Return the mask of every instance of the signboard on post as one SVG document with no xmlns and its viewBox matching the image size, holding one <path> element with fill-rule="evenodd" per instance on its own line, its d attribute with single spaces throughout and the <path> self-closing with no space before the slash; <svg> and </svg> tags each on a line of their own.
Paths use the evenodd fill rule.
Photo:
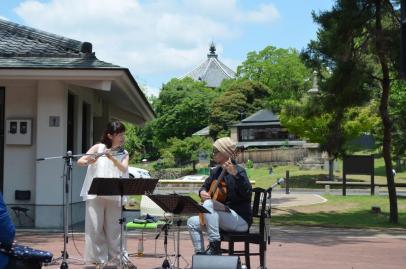
<svg viewBox="0 0 406 269">
<path fill-rule="evenodd" d="M 351 155 L 343 157 L 343 196 L 347 195 L 346 194 L 346 174 L 359 175 L 371 175 L 371 195 L 374 195 L 374 189 L 375 185 L 374 180 L 374 155 Z"/>
</svg>

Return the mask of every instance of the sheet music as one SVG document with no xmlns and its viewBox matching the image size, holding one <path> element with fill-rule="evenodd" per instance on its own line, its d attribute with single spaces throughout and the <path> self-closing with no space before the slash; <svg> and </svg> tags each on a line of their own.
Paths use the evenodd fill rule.
<svg viewBox="0 0 406 269">
<path fill-rule="evenodd" d="M 230 208 L 227 206 L 216 200 L 212 200 L 213 202 L 213 209 L 217 211 L 224 212 L 231 212 Z"/>
</svg>

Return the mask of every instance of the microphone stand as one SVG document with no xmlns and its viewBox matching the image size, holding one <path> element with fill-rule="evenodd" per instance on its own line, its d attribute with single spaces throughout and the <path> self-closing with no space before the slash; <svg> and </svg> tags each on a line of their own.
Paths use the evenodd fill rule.
<svg viewBox="0 0 406 269">
<path fill-rule="evenodd" d="M 168 257 L 167 244 L 168 233 L 169 225 L 170 225 L 169 222 L 166 222 L 161 229 L 157 235 L 156 235 L 155 239 L 156 241 L 159 237 L 162 231 L 164 231 L 164 244 L 165 258 L 163 263 L 162 264 L 162 269 L 168 269 L 170 268 L 169 255 Z"/>
<path fill-rule="evenodd" d="M 271 200 L 272 192 L 273 188 L 284 183 L 285 181 L 285 179 L 283 178 L 279 178 L 276 182 L 269 187 L 266 192 L 267 194 L 268 203 L 266 204 L 269 204 L 267 211 L 266 209 L 267 215 L 267 222 L 265 234 L 265 240 L 269 246 L 270 243 L 271 235 L 272 234 L 270 234 L 271 220 Z M 268 248 L 265 244 L 264 264 L 265 268 L 261 268 L 263 269 L 266 269 L 267 265 L 267 254 Z"/>
<path fill-rule="evenodd" d="M 64 234 L 63 239 L 64 237 L 64 244 L 63 249 L 61 252 L 61 256 L 53 260 L 50 264 L 56 264 L 60 260 L 62 261 L 59 269 L 67 269 L 69 268 L 67 260 L 73 260 L 85 263 L 81 260 L 76 258 L 69 257 L 68 253 L 66 249 L 66 246 L 68 242 L 68 215 L 69 193 L 69 183 L 72 179 L 73 158 L 83 156 L 83 154 L 79 155 L 73 155 L 71 151 L 67 151 L 66 155 L 53 157 L 38 158 L 37 161 L 42 161 L 56 159 L 64 159 L 66 163 L 66 174 L 64 170 L 62 178 L 64 178 L 63 186 L 63 195 L 64 199 L 63 206 L 63 211 L 64 219 L 63 217 Z"/>
</svg>

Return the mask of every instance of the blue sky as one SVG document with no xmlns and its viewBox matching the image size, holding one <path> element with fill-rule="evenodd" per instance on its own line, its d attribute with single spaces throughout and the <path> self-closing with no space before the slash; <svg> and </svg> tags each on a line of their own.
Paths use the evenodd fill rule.
<svg viewBox="0 0 406 269">
<path fill-rule="evenodd" d="M 157 0 L 153 1 L 139 0 L 50 0 L 46 1 L 32 0 L 0 0 L 0 16 L 11 21 L 79 40 L 92 42 L 97 58 L 129 68 L 139 83 L 146 88 L 149 94 L 158 94 L 161 85 L 174 77 L 180 77 L 205 60 L 210 42 L 215 41 L 220 59 L 234 69 L 244 60 L 248 52 L 260 50 L 269 45 L 285 48 L 291 47 L 302 50 L 310 40 L 316 37 L 317 25 L 312 22 L 311 10 L 319 11 L 330 9 L 333 4 L 333 0 L 277 0 L 271 1 L 247 0 L 243 1 L 231 0 Z"/>
</svg>

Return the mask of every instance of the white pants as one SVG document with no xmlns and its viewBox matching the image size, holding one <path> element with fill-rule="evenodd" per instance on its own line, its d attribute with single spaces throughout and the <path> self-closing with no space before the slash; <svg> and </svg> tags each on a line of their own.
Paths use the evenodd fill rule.
<svg viewBox="0 0 406 269">
<path fill-rule="evenodd" d="M 119 224 L 119 220 L 121 217 L 121 210 L 118 201 L 97 197 L 86 201 L 85 237 L 85 263 L 106 263 L 110 261 L 117 263 L 119 262 L 120 252 L 120 232 L 121 228 Z M 123 243 L 123 249 L 124 247 L 124 241 Z"/>
<path fill-rule="evenodd" d="M 227 231 L 231 231 L 242 232 L 247 231 L 249 227 L 246 221 L 233 210 L 230 212 L 222 212 L 214 210 L 213 200 L 205 200 L 203 205 L 211 214 L 208 213 L 204 214 L 205 218 L 207 234 L 210 242 L 216 241 L 220 241 L 220 229 Z M 195 253 L 202 252 L 204 251 L 204 242 L 203 238 L 202 227 L 200 224 L 199 216 L 193 216 L 188 219 L 187 223 L 195 251 Z"/>
</svg>

